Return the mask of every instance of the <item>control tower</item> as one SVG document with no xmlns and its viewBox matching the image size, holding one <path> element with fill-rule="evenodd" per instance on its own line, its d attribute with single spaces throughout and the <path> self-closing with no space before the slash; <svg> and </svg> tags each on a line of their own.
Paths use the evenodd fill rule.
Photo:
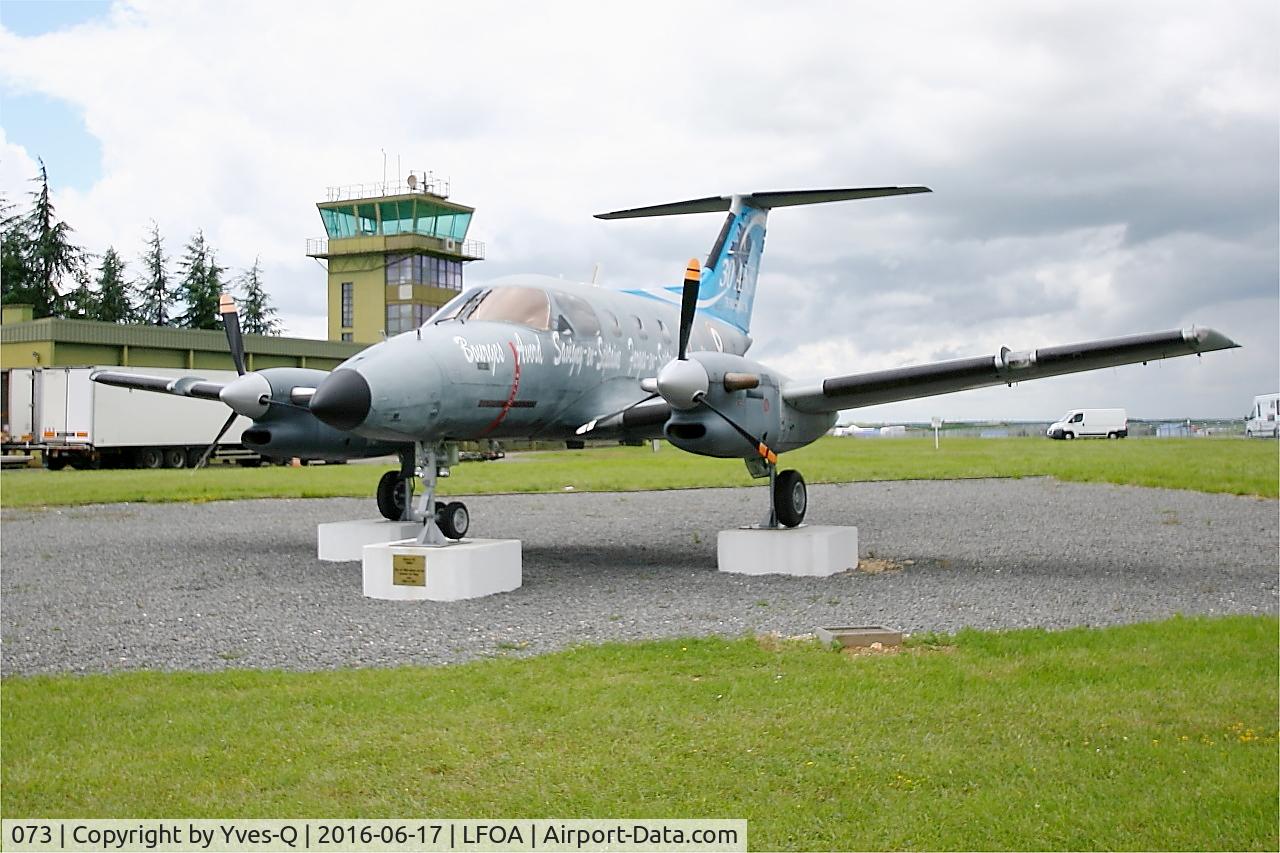
<svg viewBox="0 0 1280 853">
<path fill-rule="evenodd" d="M 463 289 L 463 264 L 484 258 L 484 244 L 465 239 L 474 209 L 448 200 L 448 182 L 430 175 L 421 177 L 411 172 L 404 183 L 388 182 L 327 188 L 327 200 L 316 203 L 328 238 L 308 241 L 306 255 L 328 261 L 328 339 L 370 344 L 418 326 Z"/>
</svg>

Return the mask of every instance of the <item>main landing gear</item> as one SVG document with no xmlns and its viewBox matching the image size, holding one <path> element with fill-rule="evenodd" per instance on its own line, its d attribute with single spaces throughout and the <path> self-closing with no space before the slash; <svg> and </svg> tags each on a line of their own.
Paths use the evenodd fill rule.
<svg viewBox="0 0 1280 853">
<path fill-rule="evenodd" d="M 442 502 L 434 500 L 437 477 L 448 476 L 450 466 L 456 461 L 456 448 L 448 445 L 442 446 L 416 443 L 412 450 L 406 449 L 400 452 L 401 467 L 399 471 L 387 471 L 379 481 L 376 494 L 379 511 L 388 520 L 421 522 L 424 528 L 417 538 L 420 545 L 441 545 L 464 538 L 469 529 L 469 512 L 462 502 Z M 424 490 L 414 507 L 414 478 L 422 479 Z"/>
<path fill-rule="evenodd" d="M 758 527 L 772 529 L 783 527 L 789 528 L 798 526 L 803 522 L 807 509 L 807 489 L 804 479 L 798 471 L 789 468 L 778 473 L 776 463 L 768 462 L 761 458 L 750 458 L 746 460 L 749 473 L 756 478 L 769 477 L 769 510 L 764 520 Z"/>
</svg>

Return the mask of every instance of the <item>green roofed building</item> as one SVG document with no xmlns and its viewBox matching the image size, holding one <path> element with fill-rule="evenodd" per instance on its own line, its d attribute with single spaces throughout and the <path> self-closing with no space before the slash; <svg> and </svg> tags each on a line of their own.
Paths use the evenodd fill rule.
<svg viewBox="0 0 1280 853">
<path fill-rule="evenodd" d="M 369 344 L 419 326 L 463 288 L 463 264 L 484 258 L 484 244 L 466 238 L 474 209 L 448 200 L 448 182 L 432 177 L 421 178 L 411 173 L 404 184 L 382 183 L 328 188 L 326 201 L 316 203 L 327 235 L 324 239 L 308 241 L 307 254 L 328 263 L 328 335 L 330 340 Z"/>
</svg>

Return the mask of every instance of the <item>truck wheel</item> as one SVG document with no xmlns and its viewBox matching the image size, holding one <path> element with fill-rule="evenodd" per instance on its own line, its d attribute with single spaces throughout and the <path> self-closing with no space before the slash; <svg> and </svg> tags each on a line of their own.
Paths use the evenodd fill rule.
<svg viewBox="0 0 1280 853">
<path fill-rule="evenodd" d="M 1114 432 L 1110 432 L 1106 435 L 1108 440 L 1113 440 L 1118 438 L 1118 435 Z"/>
<path fill-rule="evenodd" d="M 158 469 L 164 466 L 164 457 L 162 452 L 159 448 L 149 447 L 144 447 L 135 451 L 135 463 L 138 468 L 145 469 Z"/>
<path fill-rule="evenodd" d="M 186 451 L 182 448 L 171 448 L 163 451 L 163 454 L 165 467 L 172 469 L 181 469 L 185 467 L 187 460 Z"/>
<path fill-rule="evenodd" d="M 796 527 L 803 521 L 807 508 L 807 490 L 804 480 L 798 471 L 789 469 L 778 474 L 775 480 L 774 493 L 774 503 L 778 521 L 785 527 Z"/>
<path fill-rule="evenodd" d="M 264 460 L 261 458 L 257 458 L 253 459 L 241 459 L 237 460 L 237 465 L 248 468 L 255 468 L 260 467 L 264 464 Z"/>
<path fill-rule="evenodd" d="M 46 456 L 44 459 L 44 467 L 51 471 L 59 471 L 66 467 L 67 461 L 63 458 Z"/>
<path fill-rule="evenodd" d="M 102 462 L 100 458 L 90 455 L 86 455 L 82 458 L 76 458 L 71 461 L 71 465 L 77 470 L 99 470 L 102 466 Z"/>
<path fill-rule="evenodd" d="M 1071 432 L 1065 432 L 1063 437 L 1067 440 L 1074 440 L 1075 434 Z"/>
</svg>

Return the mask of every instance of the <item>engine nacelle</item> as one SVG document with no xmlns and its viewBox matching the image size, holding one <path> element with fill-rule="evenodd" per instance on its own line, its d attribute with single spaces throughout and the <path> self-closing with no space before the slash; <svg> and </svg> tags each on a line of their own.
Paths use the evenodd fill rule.
<svg viewBox="0 0 1280 853">
<path fill-rule="evenodd" d="M 698 363 L 705 369 L 707 378 L 706 400 L 752 435 L 766 437 L 772 446 L 773 439 L 781 434 L 781 409 L 777 375 L 769 373 L 764 366 L 736 355 L 708 352 L 689 353 L 689 361 Z M 743 458 L 756 455 L 757 449 L 707 406 L 697 405 L 687 410 L 674 409 L 664 428 L 664 434 L 673 445 L 687 452 L 721 458 Z M 743 374 L 754 375 L 760 379 L 754 388 L 744 388 Z M 739 390 L 726 390 L 726 373 L 729 377 L 728 385 Z"/>
<path fill-rule="evenodd" d="M 266 457 L 277 459 L 299 458 L 339 461 L 380 456 L 396 452 L 401 445 L 366 438 L 338 430 L 320 421 L 305 408 L 305 399 L 329 373 L 307 368 L 269 368 L 257 372 L 270 384 L 271 400 L 289 402 L 294 405 L 270 405 L 262 416 L 254 420 L 252 426 L 243 432 L 241 439 L 244 446 Z"/>
<path fill-rule="evenodd" d="M 707 401 L 751 434 L 762 438 L 774 452 L 783 452 L 805 446 L 825 434 L 835 422 L 835 413 L 810 414 L 797 411 L 782 400 L 780 390 L 787 379 L 757 363 L 736 355 L 708 352 L 694 352 L 688 358 L 700 363 L 707 372 Z M 758 449 L 707 406 L 700 405 L 686 411 L 674 409 L 664 428 L 664 434 L 673 445 L 687 452 L 721 458 L 745 458 L 757 456 Z M 758 377 L 759 383 L 752 386 L 751 377 Z"/>
</svg>

